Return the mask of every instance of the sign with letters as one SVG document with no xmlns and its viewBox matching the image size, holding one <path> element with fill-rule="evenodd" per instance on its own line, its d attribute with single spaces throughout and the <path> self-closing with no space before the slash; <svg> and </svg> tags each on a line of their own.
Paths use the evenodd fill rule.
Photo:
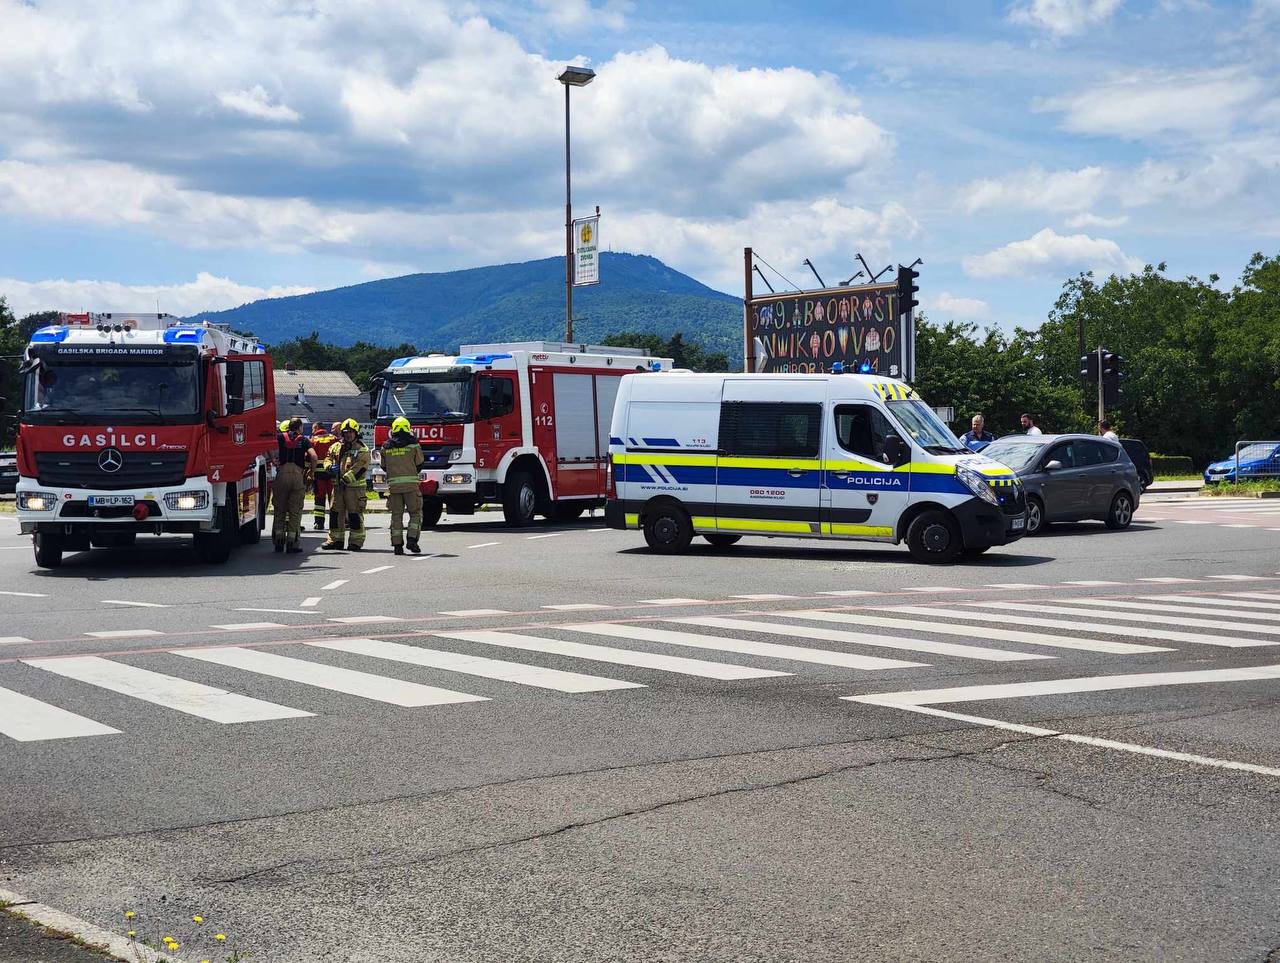
<svg viewBox="0 0 1280 963">
<path fill-rule="evenodd" d="M 574 251 L 574 263 L 573 286 L 581 286 L 599 283 L 599 214 L 590 217 L 575 219 L 573 223 Z"/>
</svg>

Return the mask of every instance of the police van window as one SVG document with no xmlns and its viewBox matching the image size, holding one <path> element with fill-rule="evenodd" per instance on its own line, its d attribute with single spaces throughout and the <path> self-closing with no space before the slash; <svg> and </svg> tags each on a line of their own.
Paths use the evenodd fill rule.
<svg viewBox="0 0 1280 963">
<path fill-rule="evenodd" d="M 877 407 L 864 404 L 839 405 L 834 412 L 836 437 L 840 447 L 849 452 L 879 462 L 884 462 L 884 439 L 894 431 L 888 421 Z"/>
<path fill-rule="evenodd" d="M 721 450 L 727 455 L 746 457 L 795 457 L 814 458 L 818 457 L 821 422 L 821 404 L 727 402 L 722 405 L 720 435 Z"/>
</svg>

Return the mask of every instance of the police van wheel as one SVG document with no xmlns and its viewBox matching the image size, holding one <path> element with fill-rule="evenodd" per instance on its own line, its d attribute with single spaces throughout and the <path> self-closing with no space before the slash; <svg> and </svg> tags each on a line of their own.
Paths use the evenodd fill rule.
<svg viewBox="0 0 1280 963">
<path fill-rule="evenodd" d="M 707 534 L 702 537 L 711 545 L 716 548 L 726 548 L 736 544 L 743 536 L 734 534 Z"/>
<path fill-rule="evenodd" d="M 437 498 L 428 498 L 423 500 L 423 510 L 421 527 L 425 529 L 429 529 L 433 528 L 438 524 L 443 512 L 444 506 L 442 501 Z"/>
<path fill-rule="evenodd" d="M 504 518 L 509 525 L 517 527 L 530 526 L 535 520 L 538 503 L 538 492 L 532 475 L 527 472 L 519 471 L 511 474 L 508 478 L 504 489 L 503 506 Z"/>
<path fill-rule="evenodd" d="M 915 518 L 908 527 L 906 540 L 909 551 L 915 560 L 927 563 L 945 563 L 953 561 L 963 548 L 961 533 L 953 518 L 947 513 L 935 509 L 924 512 Z"/>
<path fill-rule="evenodd" d="M 645 514 L 643 530 L 646 542 L 653 551 L 662 554 L 677 554 L 687 550 L 694 534 L 691 520 L 686 512 L 677 505 L 671 504 L 663 504 L 648 509 Z"/>
<path fill-rule="evenodd" d="M 63 544 L 61 538 L 56 534 L 36 533 L 34 537 L 34 552 L 36 564 L 40 567 L 50 569 L 59 567 L 62 561 L 63 553 Z"/>
</svg>

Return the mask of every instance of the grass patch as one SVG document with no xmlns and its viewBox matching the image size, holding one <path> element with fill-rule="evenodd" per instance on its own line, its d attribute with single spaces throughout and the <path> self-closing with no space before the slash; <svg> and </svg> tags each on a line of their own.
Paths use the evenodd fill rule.
<svg viewBox="0 0 1280 963">
<path fill-rule="evenodd" d="M 1280 479 L 1267 479 L 1269 480 L 1248 481 L 1237 483 L 1219 483 L 1205 486 L 1201 491 L 1202 495 L 1213 497 L 1236 496 L 1247 496 L 1265 492 L 1280 492 Z"/>
<path fill-rule="evenodd" d="M 1182 473 L 1175 472 L 1171 473 L 1158 473 L 1154 476 L 1156 481 L 1202 481 L 1203 477 L 1201 473 Z"/>
</svg>

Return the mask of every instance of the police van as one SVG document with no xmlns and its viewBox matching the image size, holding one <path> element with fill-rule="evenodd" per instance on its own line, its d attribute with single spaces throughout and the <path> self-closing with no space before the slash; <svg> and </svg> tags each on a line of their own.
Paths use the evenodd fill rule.
<svg viewBox="0 0 1280 963">
<path fill-rule="evenodd" d="M 908 384 L 881 376 L 854 374 L 699 374 L 672 372 L 622 378 L 610 429 L 610 487 L 605 519 L 612 528 L 642 530 L 650 548 L 663 554 L 686 551 L 696 533 L 718 548 L 730 546 L 746 535 L 905 541 L 914 559 L 940 563 L 1017 540 L 1025 533 L 1025 502 L 1020 483 L 1010 468 L 967 450 Z"/>
</svg>

